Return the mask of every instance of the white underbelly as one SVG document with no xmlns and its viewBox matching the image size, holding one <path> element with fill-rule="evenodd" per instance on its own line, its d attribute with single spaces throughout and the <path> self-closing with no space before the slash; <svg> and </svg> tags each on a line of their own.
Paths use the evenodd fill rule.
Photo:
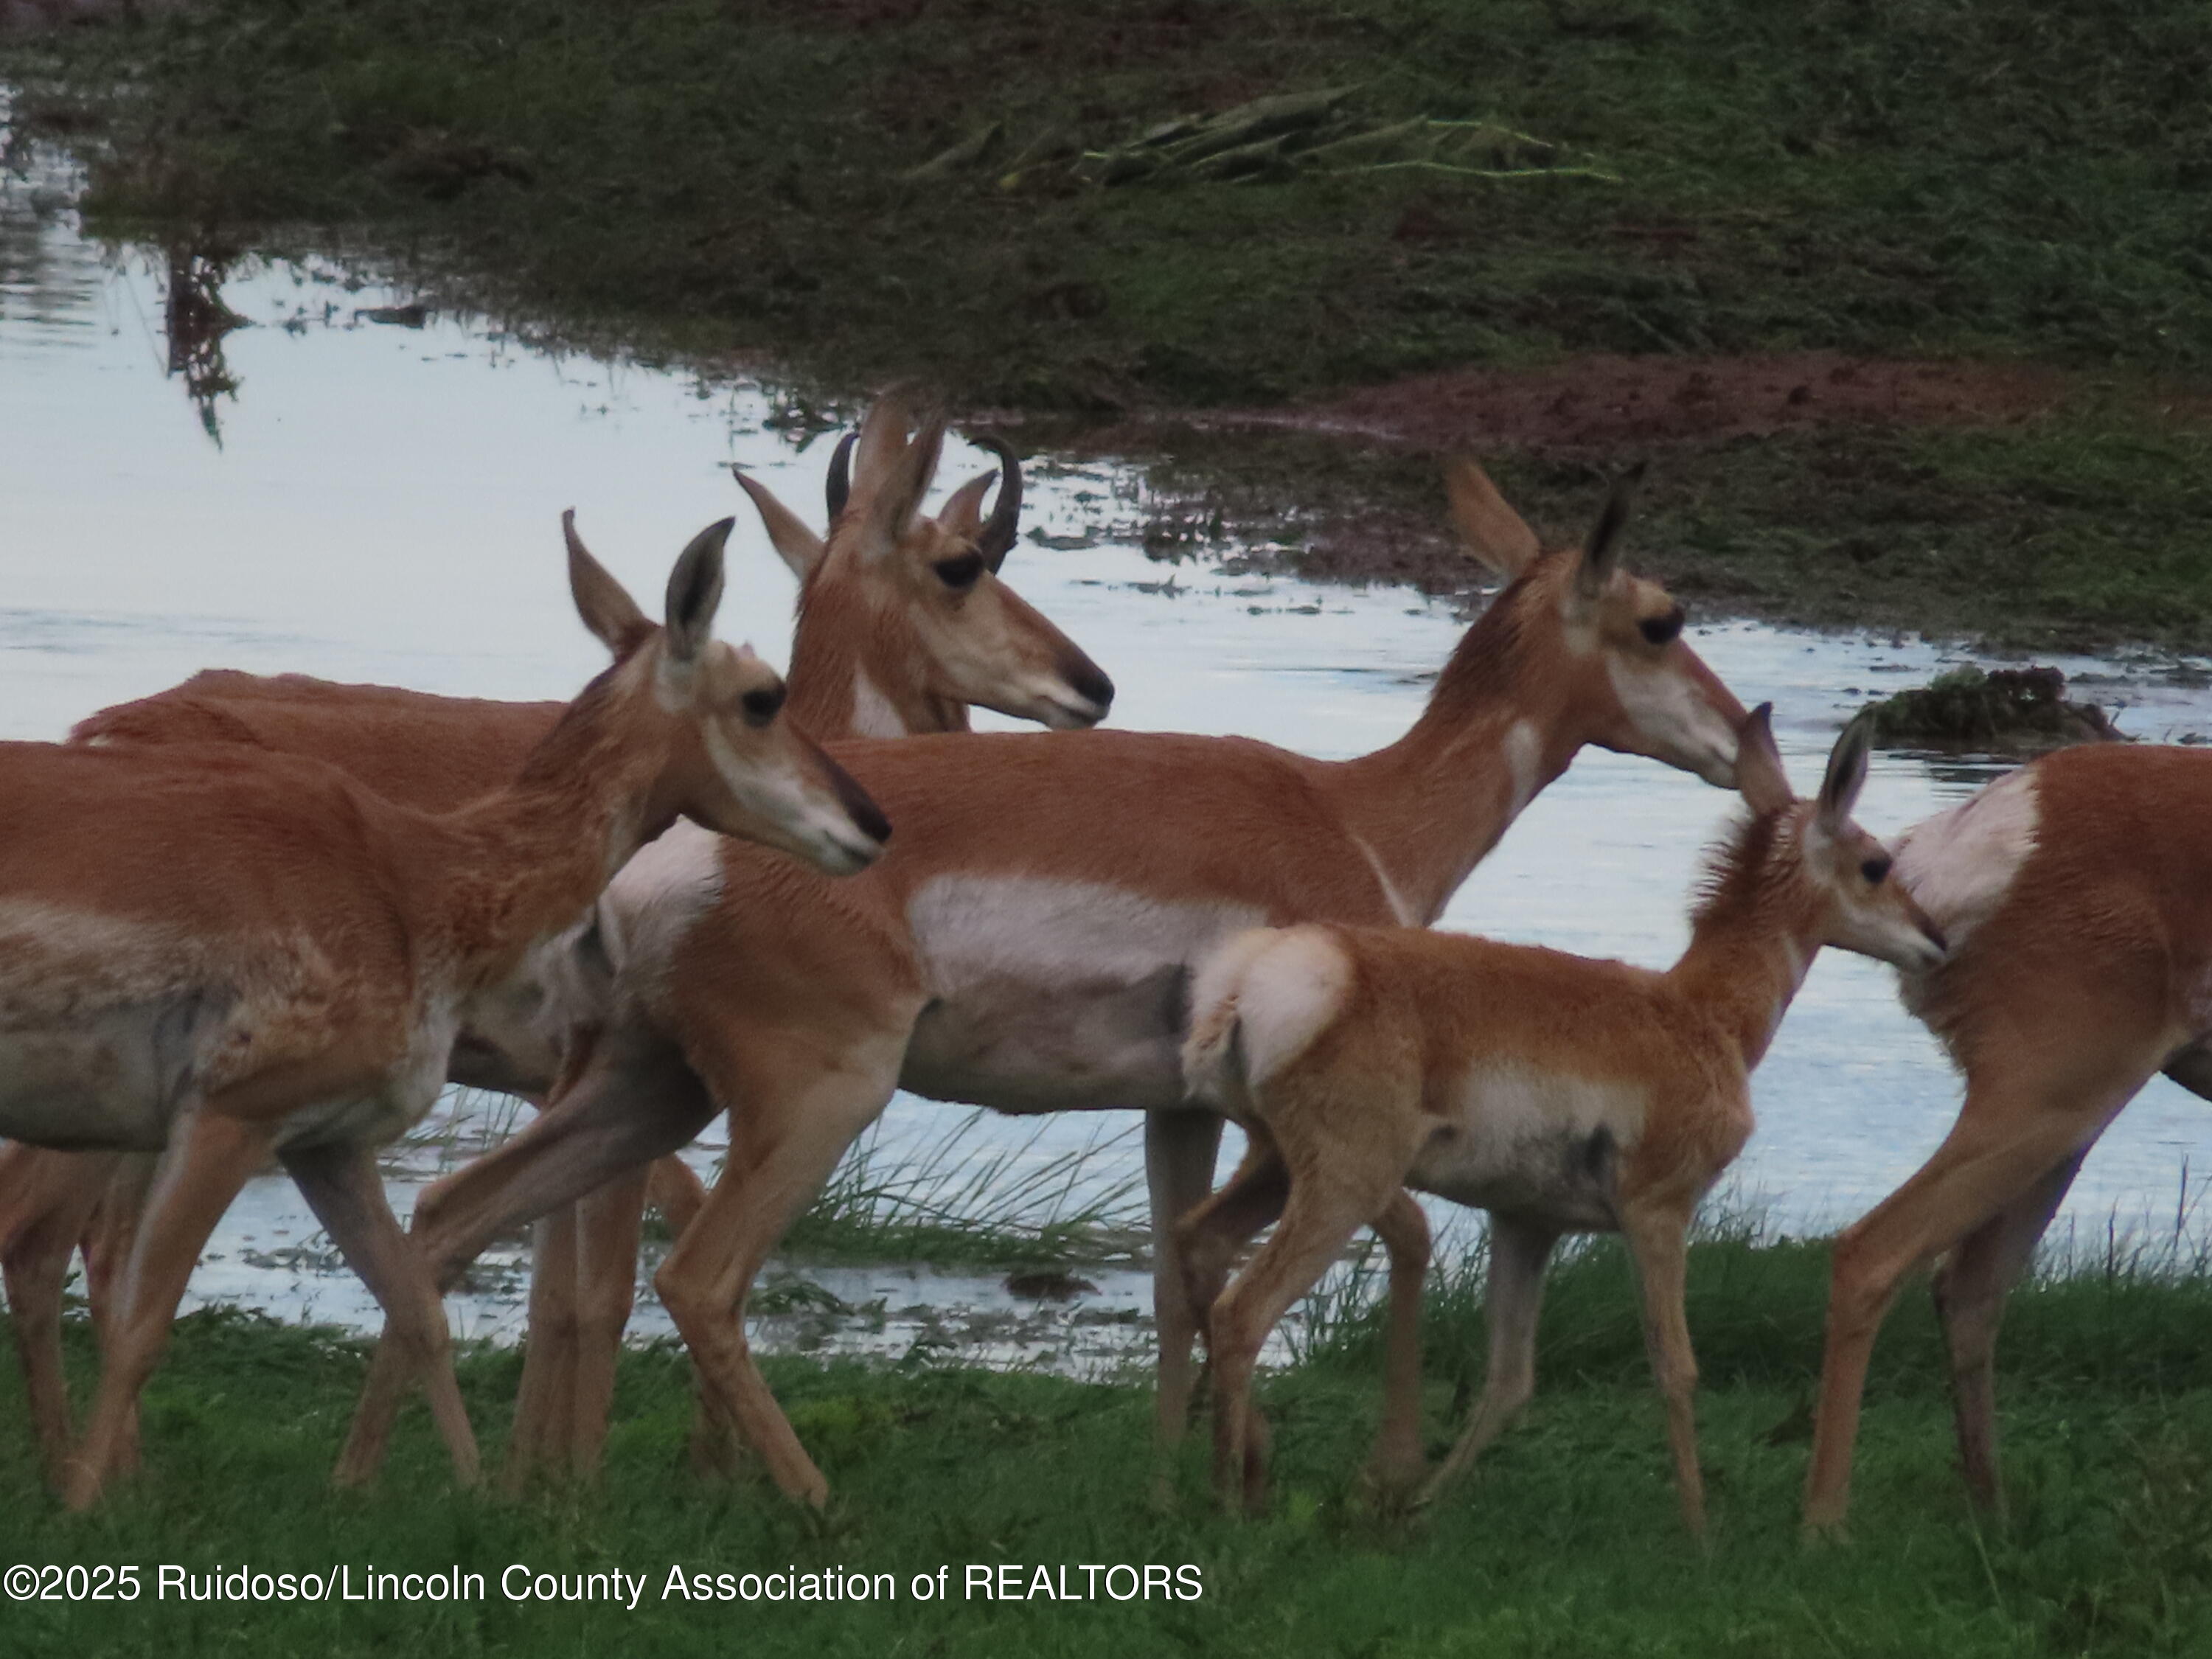
<svg viewBox="0 0 2212 1659">
<path fill-rule="evenodd" d="M 212 999 L 191 998 L 112 1007 L 76 1021 L 0 1030 L 0 1136 L 54 1147 L 156 1151 L 166 1144 L 169 1124 L 194 1094 L 204 1048 L 222 1018 Z"/>
<path fill-rule="evenodd" d="M 1622 1143 L 1641 1124 L 1642 1103 L 1627 1085 L 1552 1077 L 1518 1066 L 1481 1067 L 1464 1084 L 1459 1120 L 1433 1139 L 1417 1161 L 1408 1184 L 1457 1203 L 1545 1222 L 1565 1231 L 1613 1231 L 1617 1225 L 1613 1201 L 1615 1173 Z"/>
<path fill-rule="evenodd" d="M 908 920 L 930 975 L 933 999 L 917 1023 L 901 1075 L 903 1086 L 930 1097 L 981 1104 L 1007 1111 L 1172 1108 L 1183 1098 L 1179 1048 L 1188 1018 L 1190 968 L 1220 939 L 1266 920 L 1253 907 L 1157 900 L 1111 886 L 1025 878 L 949 877 L 925 884 L 909 903 Z"/>
</svg>

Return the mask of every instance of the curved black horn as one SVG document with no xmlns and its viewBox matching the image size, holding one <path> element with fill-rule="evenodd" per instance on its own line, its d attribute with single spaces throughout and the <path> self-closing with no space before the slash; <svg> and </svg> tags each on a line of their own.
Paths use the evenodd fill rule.
<svg viewBox="0 0 2212 1659">
<path fill-rule="evenodd" d="M 973 438 L 973 443 L 994 453 L 1000 462 L 1000 480 L 997 498 L 990 515 L 977 534 L 977 549 L 994 574 L 999 571 L 1017 538 L 1024 484 L 1018 462 L 1009 445 L 994 434 Z"/>
<path fill-rule="evenodd" d="M 832 526 L 846 507 L 850 495 L 850 457 L 859 434 L 855 432 L 848 432 L 842 436 L 833 452 L 826 480 L 825 495 L 829 521 Z"/>
</svg>

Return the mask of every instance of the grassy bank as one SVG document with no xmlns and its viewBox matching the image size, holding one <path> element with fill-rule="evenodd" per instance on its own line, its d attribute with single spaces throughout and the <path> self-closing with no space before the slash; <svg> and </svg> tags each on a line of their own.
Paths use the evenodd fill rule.
<svg viewBox="0 0 2212 1659">
<path fill-rule="evenodd" d="M 537 308 L 862 376 L 919 372 L 974 400 L 1030 404 L 1260 400 L 1469 362 L 1591 351 L 1735 351 L 1815 344 L 1869 353 L 1970 353 L 2175 369 L 2212 362 L 2212 272 L 2201 244 L 2201 192 L 2212 173 L 2211 46 L 2185 0 L 2014 4 L 1995 0 L 1820 0 L 1782 12 L 1711 0 L 1562 0 L 1545 7 L 1422 0 L 1118 0 L 1073 9 L 1043 0 L 897 0 L 608 6 L 597 0 L 215 0 L 185 16 L 61 40 L 62 108 L 104 145 L 95 207 L 227 227 L 291 218 L 437 242 Z M 1172 117 L 1335 86 L 1363 118 L 1492 120 L 1567 148 L 1616 178 L 1475 178 L 1424 165 L 1293 176 L 1279 182 L 1091 185 L 1024 160 L 1118 144 Z M 995 125 L 999 147 L 922 180 L 908 173 Z"/>
<path fill-rule="evenodd" d="M 1823 1252 L 1736 1241 L 1699 1247 L 1691 1310 L 1708 1384 L 1701 1408 L 1717 1531 L 1709 1556 L 1680 1535 L 1622 1262 L 1606 1247 L 1566 1264 L 1554 1279 L 1539 1403 L 1455 1498 L 1419 1523 L 1380 1522 L 1348 1501 L 1376 1392 L 1358 1320 L 1326 1332 L 1315 1355 L 1266 1388 L 1279 1432 L 1278 1498 L 1268 1519 L 1232 1525 L 1206 1511 L 1194 1455 L 1179 1510 L 1157 1514 L 1147 1502 L 1148 1397 L 1140 1390 L 948 1369 L 774 1362 L 770 1376 L 838 1493 L 826 1516 L 805 1516 L 755 1487 L 714 1488 L 675 1475 L 690 1406 L 680 1361 L 665 1352 L 626 1357 L 605 1488 L 519 1504 L 450 1494 L 428 1425 L 410 1417 L 391 1473 L 373 1492 L 333 1497 L 321 1485 L 364 1363 L 357 1347 L 235 1316 L 189 1319 L 149 1396 L 148 1476 L 107 1511 L 80 1521 L 25 1500 L 0 1518 L 0 1557 L 33 1563 L 131 1561 L 284 1571 L 464 1568 L 486 1573 L 487 1601 L 437 1607 L 386 1603 L 0 1607 L 10 1653 L 356 1653 L 405 1643 L 422 1653 L 680 1653 L 708 1642 L 769 1653 L 1132 1653 L 1869 1655 L 2200 1652 L 2212 1621 L 2212 1284 L 2118 1273 L 2036 1286 L 2016 1301 L 2004 1342 L 2006 1454 L 2016 1510 L 2010 1528 L 1978 1528 L 1959 1494 L 1925 1298 L 1901 1309 L 1875 1365 L 1851 1544 L 1807 1552 L 1792 1526 L 1804 1455 L 1802 1407 L 1817 1355 Z M 1200 1600 L 994 1603 L 959 1597 L 968 1564 L 1155 1563 L 1199 1569 Z M 661 1596 L 674 1563 L 698 1571 L 843 1569 L 897 1574 L 902 1599 L 889 1604 L 695 1606 Z M 506 1601 L 497 1585 L 509 1563 L 570 1574 L 618 1568 L 649 1580 L 636 1611 Z M 1432 1323 L 1431 1438 L 1446 1436 L 1474 1310 L 1448 1285 Z M 512 1354 L 477 1354 L 464 1377 L 478 1423 L 495 1444 L 518 1368 Z M 18 1434 L 0 1443 L 0 1479 L 28 1493 L 36 1477 Z M 912 1577 L 951 1567 L 949 1606 L 908 1600 Z"/>
<path fill-rule="evenodd" d="M 1856 425 L 1677 447 L 1658 454 L 1638 494 L 1629 562 L 1665 580 L 1699 619 L 1750 615 L 1804 626 L 1908 631 L 1973 639 L 2001 651 L 2098 650 L 2132 642 L 2186 653 L 2212 650 L 2212 549 L 2201 530 L 2212 518 L 2212 428 L 2178 426 L 2092 399 L 2024 427 L 1944 428 Z M 1182 430 L 1147 469 L 1155 495 L 1150 549 L 1164 561 L 1221 554 L 1229 534 L 1267 539 L 1284 550 L 1267 560 L 1322 580 L 1401 580 L 1443 592 L 1468 588 L 1471 566 L 1444 522 L 1436 459 L 1425 452 L 1352 447 L 1323 434 Z M 1600 464 L 1591 457 L 1485 453 L 1506 497 L 1547 537 L 1565 542 L 1583 533 L 1602 495 Z"/>
<path fill-rule="evenodd" d="M 201 247 L 347 247 L 549 333 L 777 378 L 803 408 L 908 374 L 974 407 L 1019 410 L 1046 437 L 1168 459 L 1211 508 L 1241 501 L 1316 574 L 1454 582 L 1427 451 L 1453 442 L 1539 452 L 1514 481 L 1534 516 L 1573 525 L 1594 465 L 1659 447 L 1645 546 L 1705 611 L 1962 634 L 2027 648 L 2139 641 L 2212 649 L 2203 378 L 2212 367 L 2212 275 L 2200 230 L 2212 162 L 2211 45 L 2185 0 L 1825 0 L 1765 10 L 1720 0 L 1555 0 L 1542 7 L 1431 0 L 853 0 L 607 5 L 601 0 L 210 0 L 143 23 L 58 32 L 0 48 L 0 73 L 24 82 L 18 128 L 68 142 L 90 160 L 94 224 Z M 1659 423 L 1648 440 L 1562 446 L 1511 422 L 1437 426 L 1384 448 L 1162 424 L 1160 410 L 1258 408 L 1474 364 L 1567 373 L 1589 353 L 1693 358 L 1809 349 L 2048 368 L 2050 395 L 1978 403 L 1934 422 L 1872 401 L 1830 422 L 1719 439 Z M 1546 142 L 1446 165 L 1380 152 L 1220 181 L 1187 167 L 1109 185 L 1096 160 L 1163 122 L 1340 88 L 1335 132 L 1487 122 Z"/>
</svg>

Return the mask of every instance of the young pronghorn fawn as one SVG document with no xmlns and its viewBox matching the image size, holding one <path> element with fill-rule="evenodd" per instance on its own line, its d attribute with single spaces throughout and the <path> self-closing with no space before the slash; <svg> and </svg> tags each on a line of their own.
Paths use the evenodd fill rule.
<svg viewBox="0 0 2212 1659">
<path fill-rule="evenodd" d="M 716 1425 L 755 1448 L 782 1491 L 819 1504 L 828 1489 L 759 1375 L 744 1338 L 744 1302 L 768 1254 L 896 1087 L 1008 1111 L 1145 1109 L 1161 1285 L 1162 1423 L 1182 1422 L 1192 1370 L 1171 1222 L 1209 1189 L 1220 1120 L 1185 1103 L 1179 1058 L 1191 965 L 1233 932 L 1304 921 L 1429 922 L 1529 800 L 1589 743 L 1655 757 L 1722 784 L 1733 783 L 1740 706 L 1680 636 L 1684 612 L 1664 592 L 1617 567 L 1626 499 L 1616 490 L 1586 546 L 1547 553 L 1470 461 L 1449 474 L 1455 514 L 1471 546 L 1509 585 L 1454 650 L 1419 721 L 1398 742 L 1354 760 L 1321 762 L 1249 740 L 1152 732 L 938 736 L 837 747 L 902 826 L 890 855 L 863 880 L 836 890 L 795 872 L 769 876 L 744 848 L 632 866 L 601 907 L 618 950 L 615 1006 L 535 1124 L 423 1194 L 411 1231 L 442 1284 L 501 1232 L 685 1141 L 726 1109 L 731 1145 L 720 1181 L 655 1277 L 694 1358 Z M 379 1363 L 356 1419 L 356 1444 L 375 1455 L 400 1398 L 392 1366 Z"/>
<path fill-rule="evenodd" d="M 1183 1063 L 1188 1089 L 1248 1129 L 1251 1149 L 1234 1180 L 1181 1224 L 1190 1297 L 1204 1315 L 1215 1384 L 1215 1480 L 1224 1501 L 1256 1505 L 1264 1495 L 1265 1432 L 1250 1399 L 1254 1366 L 1268 1333 L 1367 1225 L 1383 1236 L 1391 1259 L 1387 1398 L 1375 1473 L 1384 1484 L 1406 1485 L 1419 1471 L 1418 1309 L 1429 1232 L 1407 1186 L 1490 1212 L 1488 1370 L 1480 1402 L 1429 1490 L 1437 1491 L 1504 1429 L 1532 1394 L 1537 1313 L 1546 1263 L 1562 1233 L 1621 1232 L 1634 1267 L 1686 1522 L 1701 1531 L 1705 1510 L 1692 1408 L 1695 1367 L 1684 1314 L 1684 1261 L 1694 1208 L 1752 1132 L 1749 1079 L 1820 947 L 1832 944 L 1916 969 L 1941 957 L 1941 936 L 1890 874 L 1891 857 L 1850 817 L 1867 769 L 1868 728 L 1855 722 L 1835 745 L 1818 801 L 1794 800 L 1760 706 L 1745 725 L 1736 775 L 1750 816 L 1717 851 L 1681 959 L 1664 972 L 1443 932 L 1313 925 L 1239 935 L 1199 969 Z M 1276 1202 L 1282 1209 L 1273 1234 L 1224 1292 L 1220 1285 L 1234 1253 Z"/>
<path fill-rule="evenodd" d="M 652 624 L 564 525 L 578 611 L 617 660 L 564 709 L 507 786 L 443 816 L 398 805 L 323 763 L 237 745 L 105 746 L 16 744 L 0 747 L 0 1133 L 42 1146 L 161 1152 L 116 1298 L 91 1425 L 65 1483 L 73 1508 L 94 1502 L 127 1444 L 137 1395 L 156 1362 L 200 1247 L 247 1176 L 274 1154 L 385 1310 L 410 1369 L 426 1369 L 435 1415 L 460 1477 L 474 1479 L 477 1451 L 451 1371 L 443 1310 L 386 1206 L 374 1154 L 427 1112 L 445 1080 L 449 1050 L 479 996 L 499 994 L 525 958 L 587 917 L 597 893 L 637 848 L 682 815 L 795 853 L 824 871 L 849 875 L 880 854 L 889 825 L 858 787 L 781 715 L 784 685 L 757 657 L 711 639 L 728 520 L 696 538 L 671 574 L 665 627 Z"/>
<path fill-rule="evenodd" d="M 821 737 L 842 737 L 866 710 L 890 708 L 905 718 L 964 729 L 969 702 L 1059 724 L 1105 709 L 1112 688 L 1090 659 L 998 577 L 1018 532 L 1019 465 L 1000 444 L 1001 490 L 988 520 L 978 515 L 989 474 L 963 488 L 933 520 L 914 511 L 940 434 L 933 421 L 908 445 L 905 405 L 888 398 L 872 410 L 857 483 L 862 509 L 828 545 L 758 484 L 742 479 L 801 586 L 786 716 Z M 99 743 L 242 742 L 336 763 L 389 799 L 430 811 L 448 811 L 482 794 L 489 780 L 510 775 L 557 717 L 562 705 L 485 702 L 307 679 L 215 672 L 82 721 L 74 740 Z M 61 1152 L 16 1143 L 0 1149 L 0 1261 L 40 1442 L 58 1481 L 70 1439 L 59 1348 L 62 1300 L 70 1250 L 83 1241 L 89 1305 L 104 1328 L 113 1270 L 127 1249 L 152 1163 L 146 1156 Z M 627 1320 L 631 1287 L 579 1279 L 570 1211 L 541 1223 L 524 1388 L 504 1477 L 518 1482 L 540 1457 L 566 1451 L 579 1339 Z M 483 998 L 454 1045 L 452 1080 L 537 1098 L 550 1088 L 560 1051 L 535 1020 L 544 988 L 532 962 L 500 999 Z M 673 1157 L 652 1168 L 653 1198 L 679 1217 L 696 1212 L 704 1189 Z M 854 491 L 848 436 L 832 459 L 827 499 L 835 522 Z M 888 558 L 869 547 L 869 514 L 901 510 L 909 514 Z M 586 1403 L 584 1421 L 605 1420 Z"/>
<path fill-rule="evenodd" d="M 1951 1373 L 1961 1467 L 1973 1499 L 1986 1510 L 2002 1506 L 1995 1427 L 1994 1351 L 2002 1309 L 2093 1144 L 2142 1086 L 2159 1072 L 2212 1099 L 2212 756 L 2176 747 L 2081 747 L 2045 756 L 1906 834 L 1899 844 L 1896 874 L 1949 938 L 1953 950 L 1933 970 L 1903 976 L 1904 1000 L 1940 1037 L 1966 1081 L 1964 1103 L 1951 1132 L 1919 1171 L 1837 1240 L 1825 1357 L 1804 1510 L 1809 1528 L 1837 1528 L 1846 1516 L 1853 1444 L 1869 1358 L 1883 1317 L 1906 1276 L 1942 1256 L 1933 1285 Z"/>
</svg>

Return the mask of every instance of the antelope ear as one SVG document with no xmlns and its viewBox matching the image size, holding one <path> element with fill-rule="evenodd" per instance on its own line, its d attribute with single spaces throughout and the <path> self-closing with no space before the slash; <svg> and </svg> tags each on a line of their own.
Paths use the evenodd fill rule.
<svg viewBox="0 0 2212 1659">
<path fill-rule="evenodd" d="M 734 519 L 725 518 L 698 533 L 682 552 L 671 573 L 666 596 L 667 659 L 677 665 L 696 663 L 712 637 L 712 624 L 724 591 L 724 547 L 734 524 Z"/>
<path fill-rule="evenodd" d="M 846 477 L 848 493 L 866 494 L 880 486 L 887 471 L 898 462 L 907 446 L 907 435 L 915 422 L 914 399 L 902 386 L 881 394 L 864 415 Z"/>
<path fill-rule="evenodd" d="M 946 428 L 941 412 L 925 416 L 913 439 L 884 474 L 855 486 L 865 492 L 857 508 L 861 516 L 859 544 L 865 558 L 887 557 L 897 547 L 918 513 L 934 474 Z M 861 450 L 867 448 L 865 433 Z"/>
<path fill-rule="evenodd" d="M 732 472 L 760 514 L 774 549 L 803 586 L 821 561 L 825 544 L 765 487 L 734 463 Z"/>
<path fill-rule="evenodd" d="M 1585 599 L 1595 599 L 1603 593 L 1619 564 L 1621 535 L 1626 526 L 1633 493 L 1645 470 L 1643 462 L 1635 463 L 1615 481 L 1598 520 L 1584 545 L 1576 579 L 1577 593 Z"/>
<path fill-rule="evenodd" d="M 563 512 L 562 520 L 572 594 L 578 612 L 587 629 L 617 657 L 624 655 L 651 631 L 651 623 L 622 586 L 584 546 L 574 527 L 573 508 Z"/>
<path fill-rule="evenodd" d="M 1771 731 L 1771 702 L 1761 704 L 1750 712 L 1740 731 L 1736 769 L 1739 791 L 1753 812 L 1762 814 L 1790 806 L 1796 799 Z"/>
<path fill-rule="evenodd" d="M 1873 722 L 1870 714 L 1863 710 L 1845 726 L 1830 757 L 1819 797 L 1819 818 L 1824 828 L 1839 833 L 1850 822 L 1868 773 Z"/>
<path fill-rule="evenodd" d="M 982 525 L 982 499 L 995 480 L 995 473 L 985 473 L 960 487 L 936 515 L 936 521 L 945 532 L 964 539 L 975 540 Z"/>
<path fill-rule="evenodd" d="M 1508 582 L 1516 579 L 1540 556 L 1540 544 L 1534 532 L 1504 499 L 1482 468 L 1471 458 L 1462 456 L 1448 460 L 1443 472 L 1451 520 L 1468 550 L 1489 570 Z"/>
</svg>

